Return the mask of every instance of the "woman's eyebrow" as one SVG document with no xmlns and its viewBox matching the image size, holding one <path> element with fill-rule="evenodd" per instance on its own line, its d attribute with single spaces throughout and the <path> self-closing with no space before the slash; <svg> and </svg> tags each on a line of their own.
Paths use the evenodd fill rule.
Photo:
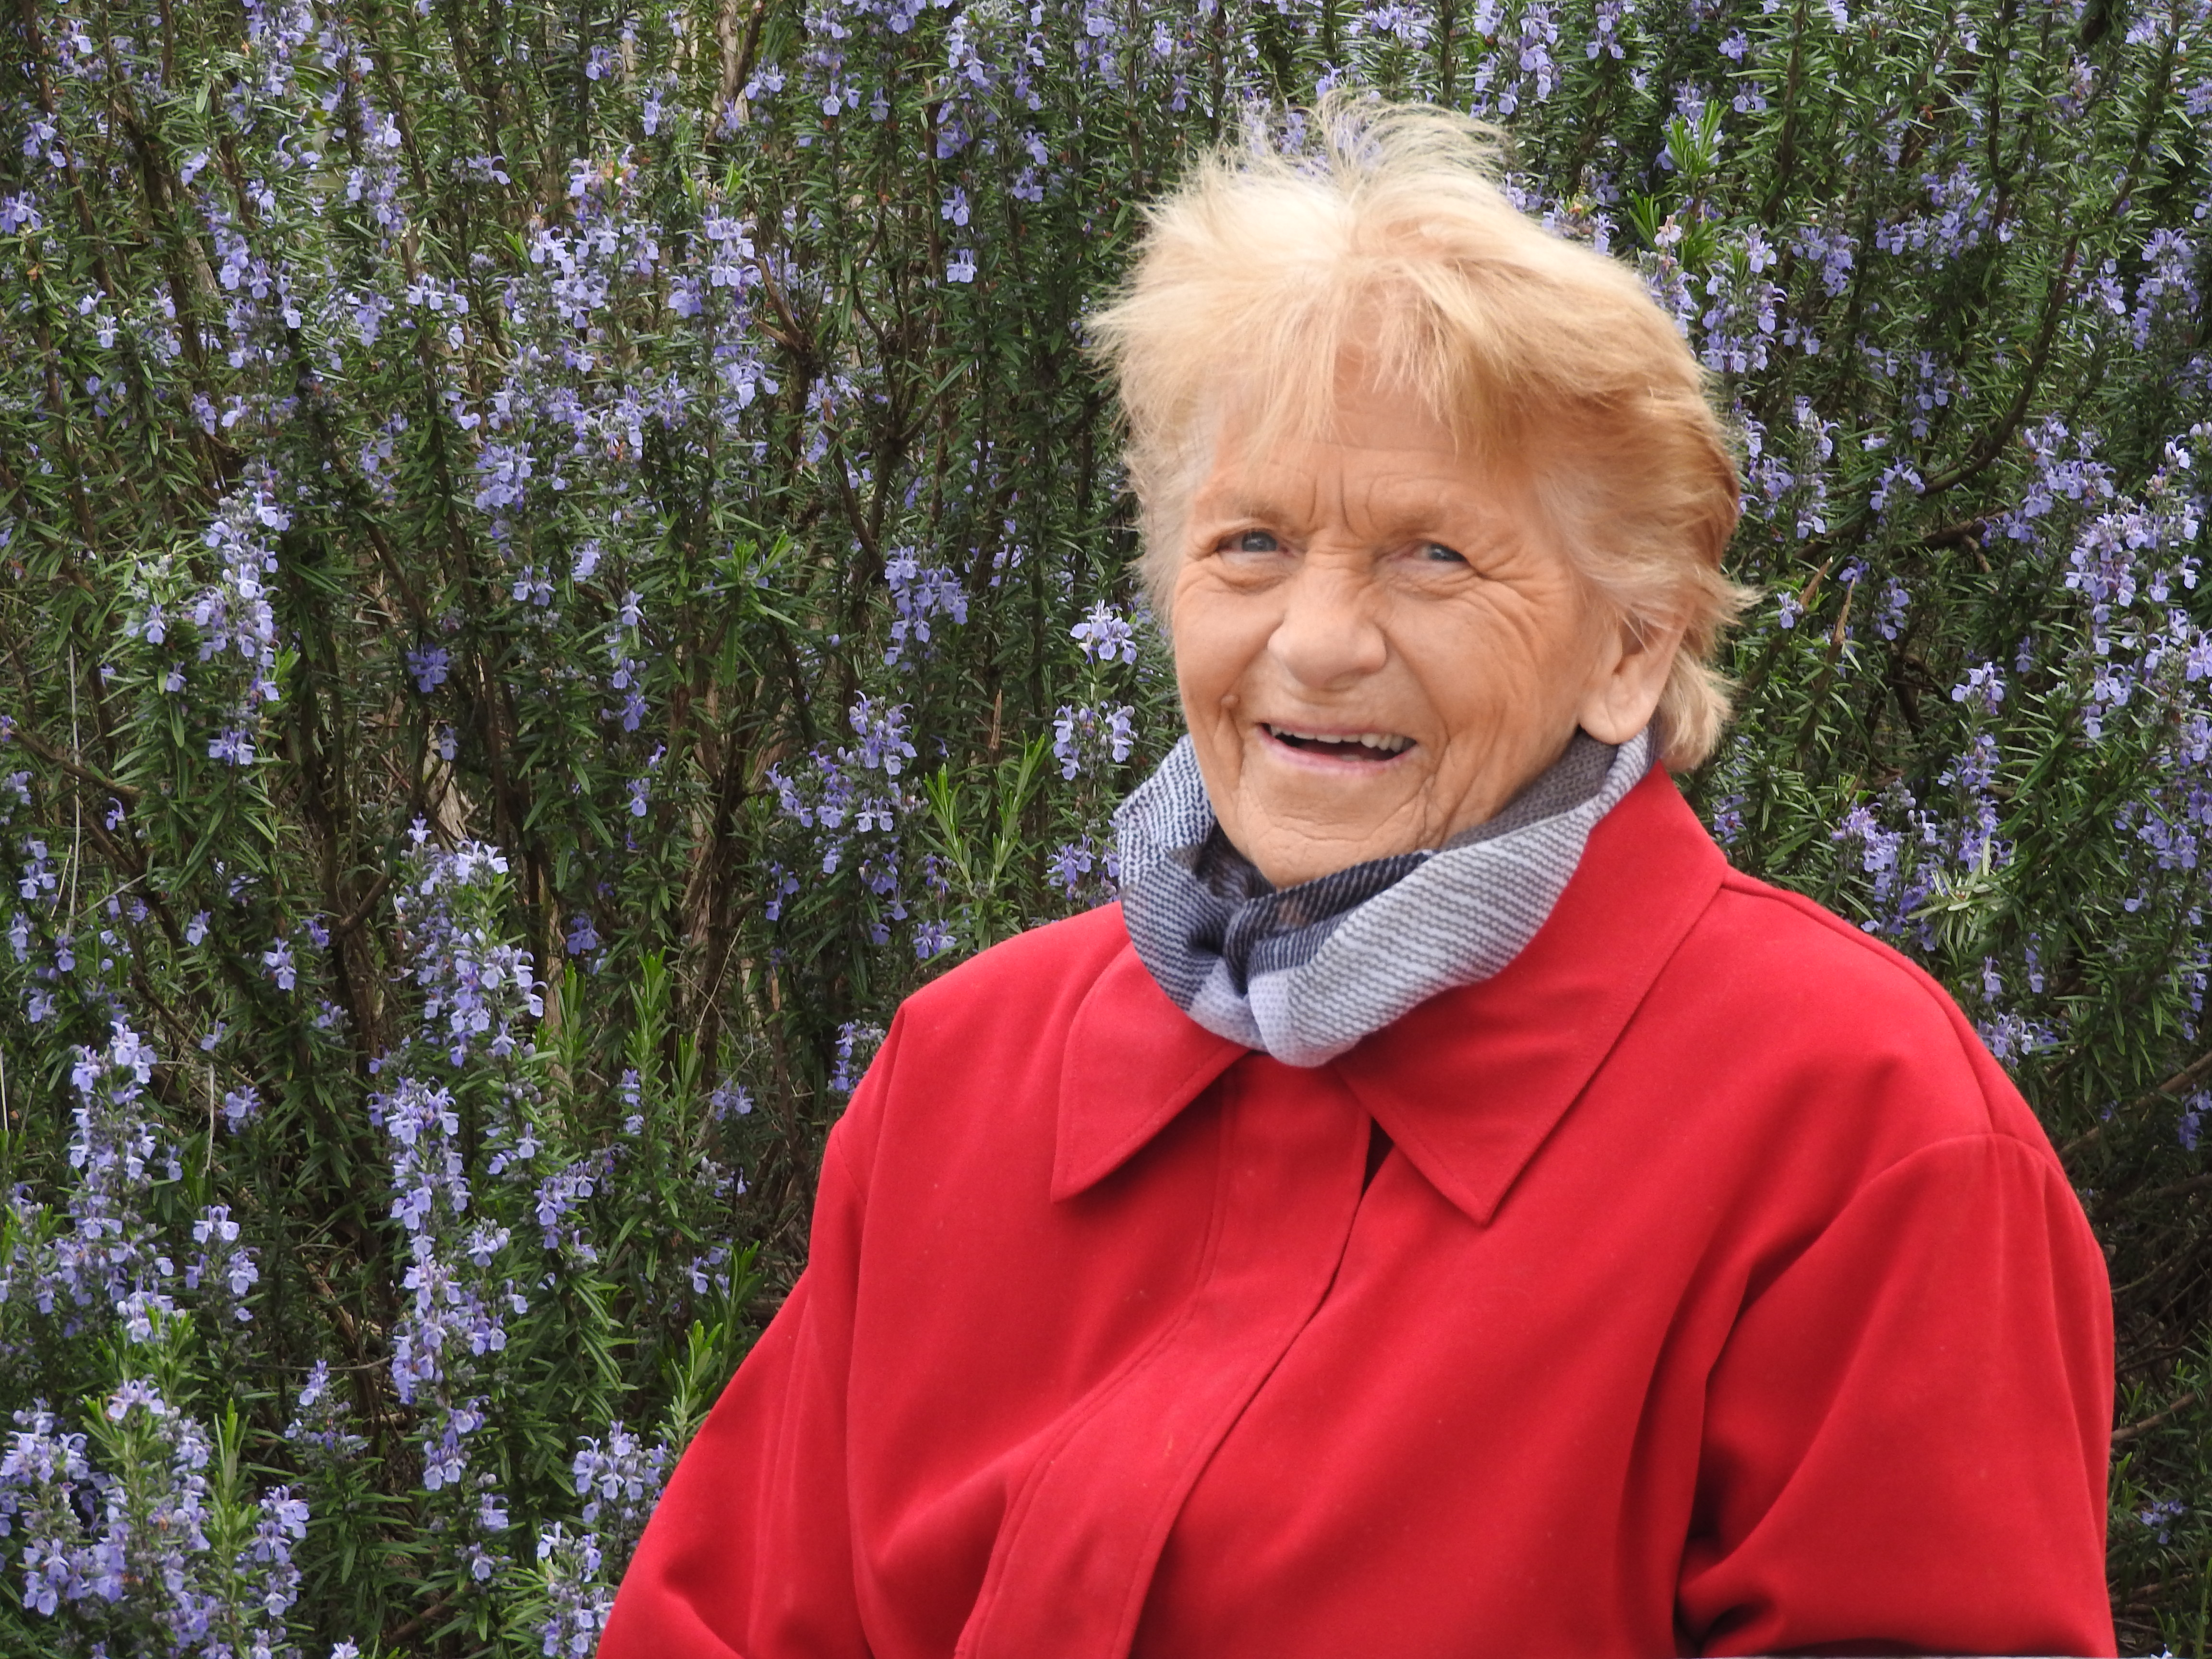
<svg viewBox="0 0 2212 1659">
<path fill-rule="evenodd" d="M 1431 480 L 1393 480 L 1387 477 L 1371 481 L 1358 508 L 1370 529 L 1379 534 L 1426 532 L 1471 541 L 1494 541 L 1510 538 L 1518 527 L 1516 515 L 1504 506 L 1455 498 Z"/>
<path fill-rule="evenodd" d="M 1309 510 L 1290 507 L 1283 492 L 1249 486 L 1239 486 L 1201 493 L 1196 501 L 1194 517 L 1204 520 L 1255 520 L 1280 521 L 1304 518 Z M 1310 497 L 1312 487 L 1309 480 L 1307 492 Z"/>
<path fill-rule="evenodd" d="M 1333 502 L 1338 511 L 1352 505 L 1366 533 L 1385 536 L 1425 533 L 1477 545 L 1510 540 L 1516 531 L 1515 515 L 1503 506 L 1452 499 L 1434 481 L 1384 477 L 1369 480 L 1358 503 Z M 1194 501 L 1191 523 L 1212 525 L 1248 520 L 1294 528 L 1316 517 L 1320 480 L 1300 477 L 1296 490 L 1248 480 L 1200 490 Z"/>
</svg>

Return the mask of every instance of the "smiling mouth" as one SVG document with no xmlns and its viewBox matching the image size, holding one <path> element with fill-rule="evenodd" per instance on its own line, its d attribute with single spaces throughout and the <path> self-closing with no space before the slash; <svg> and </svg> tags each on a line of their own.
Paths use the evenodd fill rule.
<svg viewBox="0 0 2212 1659">
<path fill-rule="evenodd" d="M 1285 746 L 1306 753 L 1368 763 L 1388 762 L 1415 746 L 1413 739 L 1401 734 L 1376 732 L 1322 733 L 1261 723 L 1270 737 Z"/>
</svg>

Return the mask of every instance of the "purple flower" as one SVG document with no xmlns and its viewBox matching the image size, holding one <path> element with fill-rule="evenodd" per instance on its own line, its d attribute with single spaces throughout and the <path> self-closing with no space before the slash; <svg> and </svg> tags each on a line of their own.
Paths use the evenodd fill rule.
<svg viewBox="0 0 2212 1659">
<path fill-rule="evenodd" d="M 477 458 L 477 467 L 482 483 L 473 501 L 478 510 L 492 510 L 520 505 L 525 498 L 527 483 L 535 473 L 535 460 L 527 446 L 487 442 Z"/>
<path fill-rule="evenodd" d="M 538 1627 L 542 1652 L 568 1659 L 587 1659 L 594 1652 L 614 1600 L 614 1591 L 605 1577 L 605 1556 L 596 1535 L 589 1531 L 573 1537 L 563 1524 L 556 1523 L 539 1533 L 537 1553 L 545 1586 L 545 1613 Z"/>
<path fill-rule="evenodd" d="M 1902 582 L 1893 575 L 1887 582 L 1875 623 L 1876 630 L 1885 641 L 1895 641 L 1904 629 L 1905 614 L 1911 604 L 1911 592 Z"/>
<path fill-rule="evenodd" d="M 853 1021 L 841 1024 L 834 1053 L 834 1062 L 826 1085 L 834 1093 L 848 1094 L 883 1036 L 883 1030 L 863 1022 Z"/>
<path fill-rule="evenodd" d="M 1064 704 L 1058 711 L 1054 724 L 1053 753 L 1061 763 L 1061 776 L 1067 780 L 1075 779 L 1081 769 L 1081 753 L 1076 731 L 1079 720 L 1091 712 Z"/>
<path fill-rule="evenodd" d="M 605 1444 L 596 1438 L 585 1437 L 571 1464 L 576 1492 L 586 1499 L 582 1519 L 617 1535 L 629 1539 L 641 1531 L 664 1480 L 668 1457 L 667 1447 L 657 1441 L 648 1444 L 627 1431 L 619 1419 L 611 1424 Z"/>
<path fill-rule="evenodd" d="M 942 617 L 954 623 L 966 623 L 968 611 L 968 598 L 956 574 L 949 568 L 922 567 L 913 548 L 896 548 L 886 560 L 885 573 L 896 614 L 884 659 L 888 666 L 902 662 L 909 641 L 929 643 L 932 640 L 931 618 Z"/>
<path fill-rule="evenodd" d="M 763 918 L 771 923 L 780 920 L 785 900 L 800 890 L 797 878 L 778 863 L 769 866 L 767 890 L 768 895 L 763 905 Z"/>
<path fill-rule="evenodd" d="M 1712 829 L 1715 837 L 1724 846 L 1731 846 L 1739 839 L 1745 827 L 1741 811 L 1746 798 L 1741 793 L 1730 793 L 1717 802 L 1713 812 Z"/>
<path fill-rule="evenodd" d="M 411 647 L 407 653 L 408 666 L 421 692 L 427 695 L 446 682 L 449 676 L 450 655 L 445 647 L 439 646 Z"/>
<path fill-rule="evenodd" d="M 1116 659 L 1133 665 L 1137 659 L 1137 651 L 1133 624 L 1102 601 L 1093 605 L 1085 621 L 1074 624 L 1070 632 L 1088 659 L 1107 664 Z"/>
<path fill-rule="evenodd" d="M 1969 670 L 1966 679 L 1951 689 L 1953 702 L 1977 706 L 1984 713 L 1993 715 L 1998 713 L 2006 696 L 2006 683 L 2002 671 L 1994 664 L 1986 662 Z"/>
<path fill-rule="evenodd" d="M 1106 737 L 1112 760 L 1117 764 L 1126 763 L 1134 747 L 1133 708 L 1125 705 L 1108 711 L 1106 717 Z"/>
<path fill-rule="evenodd" d="M 1076 895 L 1082 879 L 1091 872 L 1097 862 L 1088 843 L 1079 842 L 1066 844 L 1058 848 L 1048 861 L 1048 878 L 1072 898 Z"/>
<path fill-rule="evenodd" d="M 1127 704 L 1109 708 L 1063 705 L 1054 718 L 1053 750 L 1064 779 L 1073 780 L 1088 766 L 1097 766 L 1102 747 L 1115 765 L 1125 763 L 1134 749 L 1133 708 Z"/>
<path fill-rule="evenodd" d="M 255 750 L 246 732 L 235 727 L 225 729 L 218 737 L 209 741 L 208 757 L 222 760 L 233 766 L 252 765 L 256 757 Z"/>
<path fill-rule="evenodd" d="M 58 896 L 58 876 L 49 866 L 50 854 L 47 842 L 36 838 L 26 838 L 21 844 L 25 857 L 23 873 L 18 883 L 19 896 L 27 901 L 37 902 L 42 899 L 50 905 L 57 902 Z"/>
<path fill-rule="evenodd" d="M 2166 1499 L 2154 1502 L 2136 1515 L 2138 1523 L 2155 1534 L 2159 1543 L 2170 1542 L 2172 1528 L 2187 1513 L 2187 1506 L 2177 1500 Z"/>
<path fill-rule="evenodd" d="M 239 1243 L 240 1227 L 225 1204 L 208 1206 L 191 1230 L 193 1241 L 204 1247 L 198 1258 L 186 1267 L 185 1279 L 186 1289 L 219 1284 L 228 1293 L 234 1319 L 242 1323 L 251 1319 L 251 1312 L 241 1301 L 260 1278 L 253 1251 Z"/>
<path fill-rule="evenodd" d="M 2177 1126 L 2178 1137 L 2185 1149 L 2193 1152 L 2198 1149 L 2203 1119 L 2208 1110 L 2212 1110 L 2212 1093 L 2198 1092 L 2186 1101 Z"/>
<path fill-rule="evenodd" d="M 566 1246 L 587 1261 L 596 1256 L 583 1237 L 580 1228 L 569 1218 L 582 1201 L 594 1194 L 599 1167 L 587 1160 L 578 1160 L 541 1181 L 534 1190 L 533 1207 L 545 1249 L 551 1250 Z"/>
<path fill-rule="evenodd" d="M 860 747 L 854 757 L 862 769 L 880 769 L 887 778 L 896 778 L 907 761 L 915 757 L 917 752 L 906 731 L 907 705 L 878 705 L 866 694 L 860 695 L 848 713 L 851 728 L 860 738 Z"/>
</svg>

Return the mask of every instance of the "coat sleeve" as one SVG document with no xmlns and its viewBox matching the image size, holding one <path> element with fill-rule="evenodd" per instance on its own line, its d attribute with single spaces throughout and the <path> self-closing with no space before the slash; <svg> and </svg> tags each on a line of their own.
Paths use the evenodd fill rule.
<svg viewBox="0 0 2212 1659">
<path fill-rule="evenodd" d="M 829 1140 L 811 1231 L 809 1262 L 791 1294 L 731 1382 L 679 1462 L 623 1578 L 598 1651 L 602 1659 L 866 1659 L 868 1651 L 856 1603 L 845 1462 L 847 1382 L 865 1189 L 855 1146 L 888 1072 L 896 1029 Z"/>
<path fill-rule="evenodd" d="M 1884 1171 L 1748 1302 L 1710 1380 L 1697 1511 L 1679 1590 L 1679 1616 L 1693 1651 L 1742 1654 L 1786 1651 L 2111 1655 L 2115 1650 L 2103 1562 L 2113 1351 L 2104 1260 L 2070 1188 L 2047 1150 L 2000 1133 L 1940 1141 Z"/>
</svg>

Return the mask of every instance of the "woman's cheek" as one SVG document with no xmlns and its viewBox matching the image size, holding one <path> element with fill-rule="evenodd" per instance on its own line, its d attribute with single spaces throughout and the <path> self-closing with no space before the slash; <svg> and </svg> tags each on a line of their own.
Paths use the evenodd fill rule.
<svg viewBox="0 0 2212 1659">
<path fill-rule="evenodd" d="M 1267 640 L 1267 618 L 1255 595 L 1239 592 L 1220 581 L 1200 581 L 1180 596 L 1171 636 L 1179 678 L 1188 701 L 1208 702 L 1232 690 Z"/>
</svg>

